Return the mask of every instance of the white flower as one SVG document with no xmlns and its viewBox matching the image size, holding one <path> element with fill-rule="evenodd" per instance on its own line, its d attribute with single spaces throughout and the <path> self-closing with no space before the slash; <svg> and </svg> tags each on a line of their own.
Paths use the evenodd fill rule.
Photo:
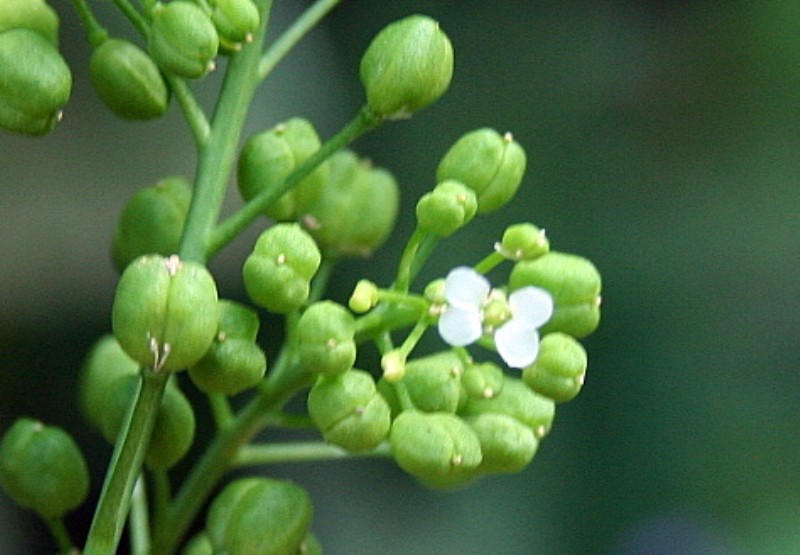
<svg viewBox="0 0 800 555">
<path fill-rule="evenodd" d="M 446 278 L 444 294 L 447 304 L 439 320 L 438 329 L 443 340 L 453 346 L 464 346 L 476 342 L 485 332 L 494 333 L 494 342 L 499 354 L 510 368 L 523 368 L 531 364 L 538 356 L 539 342 L 538 329 L 549 320 L 553 312 L 553 300 L 549 293 L 541 288 L 530 286 L 512 292 L 507 301 L 510 317 L 495 330 L 487 329 L 484 310 L 488 303 L 503 297 L 501 293 L 492 289 L 487 279 L 470 268 L 459 267 L 452 270 Z"/>
</svg>

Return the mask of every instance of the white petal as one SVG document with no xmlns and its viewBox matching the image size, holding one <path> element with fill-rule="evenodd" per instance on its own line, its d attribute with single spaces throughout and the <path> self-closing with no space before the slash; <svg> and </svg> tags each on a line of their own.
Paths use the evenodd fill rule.
<svg viewBox="0 0 800 555">
<path fill-rule="evenodd" d="M 536 328 L 540 327 L 546 323 L 552 316 L 554 307 L 552 296 L 544 289 L 532 286 L 528 286 L 515 291 L 509 296 L 509 306 L 514 320 L 519 319 Z"/>
<path fill-rule="evenodd" d="M 447 306 L 439 319 L 438 326 L 439 333 L 444 341 L 453 346 L 464 346 L 473 343 L 482 336 L 482 325 L 480 317 L 480 310 L 464 309 L 454 306 Z"/>
<path fill-rule="evenodd" d="M 494 342 L 499 354 L 510 368 L 523 368 L 533 363 L 538 354 L 539 346 L 539 335 L 535 328 L 522 320 L 512 319 L 497 330 L 494 335 Z"/>
<path fill-rule="evenodd" d="M 491 287 L 489 281 L 471 268 L 465 267 L 457 267 L 449 272 L 445 281 L 445 298 L 448 304 L 453 306 L 479 309 L 489 293 Z"/>
</svg>

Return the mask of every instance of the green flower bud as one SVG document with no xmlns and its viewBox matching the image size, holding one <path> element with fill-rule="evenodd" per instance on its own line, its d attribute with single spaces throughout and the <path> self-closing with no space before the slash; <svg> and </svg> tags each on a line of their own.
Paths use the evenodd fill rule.
<svg viewBox="0 0 800 555">
<path fill-rule="evenodd" d="M 286 313 L 299 308 L 307 301 L 310 291 L 310 282 L 321 264 L 321 254 L 312 237 L 296 224 L 278 224 L 264 231 L 257 240 L 253 251 L 246 260 L 243 269 L 244 285 L 249 296 L 257 304 L 275 313 Z"/>
<path fill-rule="evenodd" d="M 82 504 L 89 492 L 89 474 L 85 460 L 79 448 L 70 436 L 59 427 L 47 426 L 40 422 L 27 418 L 18 418 L 4 436 L 0 444 L 0 486 L 19 504 L 33 510 L 46 519 L 58 518 Z"/>
<path fill-rule="evenodd" d="M 439 278 L 429 283 L 424 289 L 423 296 L 432 303 L 438 305 L 443 305 L 447 302 L 445 294 L 445 279 Z"/>
<path fill-rule="evenodd" d="M 15 132 L 32 135 L 42 135 L 50 131 L 61 117 L 61 110 L 70 97 L 72 85 L 72 76 L 68 66 L 52 42 L 36 31 L 23 28 L 16 28 L 0 32 L 0 127 Z"/>
<path fill-rule="evenodd" d="M 0 0 L 0 32 L 16 28 L 25 28 L 39 33 L 51 42 L 54 46 L 58 46 L 59 19 L 57 13 L 43 0 Z"/>
<path fill-rule="evenodd" d="M 151 468 L 163 470 L 172 467 L 183 458 L 190 448 L 194 438 L 195 428 L 194 412 L 190 403 L 174 382 L 171 382 L 165 390 L 154 424 L 150 441 L 145 456 L 145 461 Z M 97 424 L 102 435 L 110 443 L 114 445 L 127 413 L 139 387 L 140 378 L 136 375 L 123 375 L 112 381 L 105 390 L 106 396 L 102 401 L 103 411 Z"/>
<path fill-rule="evenodd" d="M 116 269 L 121 272 L 135 259 L 144 254 L 158 254 L 166 256 L 177 252 L 191 199 L 191 189 L 189 184 L 183 177 L 169 177 L 160 181 L 154 186 L 142 188 L 131 196 L 124 206 L 113 237 L 111 253 L 113 263 Z"/>
<path fill-rule="evenodd" d="M 193 366 L 189 368 L 189 375 L 194 384 L 201 390 L 207 393 L 217 393 L 225 395 L 233 395 L 257 385 L 265 373 L 267 361 L 264 352 L 255 342 L 259 326 L 258 316 L 255 311 L 239 303 L 222 299 L 219 303 L 220 318 L 218 330 L 214 340 L 205 355 Z"/>
<path fill-rule="evenodd" d="M 299 547 L 295 555 L 323 555 L 322 547 L 317 537 L 313 533 L 309 533 Z"/>
<path fill-rule="evenodd" d="M 585 349 L 571 336 L 555 331 L 544 336 L 540 342 L 539 351 L 537 358 L 534 363 L 523 369 L 522 377 L 525 383 L 536 392 L 557 402 L 571 401 L 580 391 L 584 382 L 587 365 L 587 357 Z"/>
<path fill-rule="evenodd" d="M 96 92 L 106 106 L 118 117 L 131 120 L 149 120 L 162 116 L 167 110 L 170 96 L 168 88 L 155 63 L 146 52 L 127 40 L 111 38 L 105 41 L 93 51 L 90 59 L 89 76 Z"/>
<path fill-rule="evenodd" d="M 533 225 L 528 223 L 523 223 L 510 226 L 505 230 L 502 240 L 497 246 L 497 250 L 509 260 L 517 261 L 524 260 L 533 260 L 549 252 L 549 242 L 544 231 Z"/>
<path fill-rule="evenodd" d="M 243 198 L 248 201 L 264 191 L 277 188 L 283 184 L 284 180 L 320 148 L 321 142 L 312 124 L 305 119 L 293 118 L 276 126 L 268 131 L 254 135 L 247 140 L 242 150 L 238 163 L 237 183 Z M 318 198 L 329 180 L 330 170 L 328 163 L 322 163 L 291 190 L 285 193 L 265 210 L 266 215 L 278 221 L 293 221 L 299 218 L 311 203 Z"/>
<path fill-rule="evenodd" d="M 219 38 L 217 31 L 208 14 L 199 6 L 187 0 L 175 0 L 165 4 L 158 3 L 152 12 L 152 23 L 148 44 L 149 53 L 158 66 L 166 73 L 190 79 L 194 79 L 202 77 L 215 68 L 214 59 L 218 52 Z"/>
<path fill-rule="evenodd" d="M 347 304 L 354 313 L 362 314 L 367 312 L 377 305 L 378 299 L 378 288 L 374 283 L 368 280 L 363 279 L 358 281 Z"/>
<path fill-rule="evenodd" d="M 412 410 L 401 413 L 393 422 L 390 434 L 391 453 L 401 468 L 430 487 L 445 487 L 462 485 L 476 476 L 482 457 L 479 439 L 469 426 L 461 419 L 451 413 L 426 413 Z"/>
<path fill-rule="evenodd" d="M 475 216 L 477 208 L 477 197 L 473 191 L 458 181 L 452 180 L 447 180 L 440 183 L 430 192 L 422 196 L 416 207 L 416 214 L 419 227 L 424 230 L 441 237 L 446 237 L 464 226 Z"/>
<path fill-rule="evenodd" d="M 415 359 L 407 362 L 405 368 L 405 373 L 402 381 L 415 408 L 424 412 L 445 412 L 454 413 L 458 407 L 461 394 L 461 378 L 465 368 L 460 358 L 451 351 L 444 351 L 435 354 Z M 393 387 L 380 387 L 381 391 L 396 411 L 400 412 L 399 402 L 394 398 Z"/>
<path fill-rule="evenodd" d="M 79 406 L 85 418 L 99 429 L 105 416 L 109 392 L 112 384 L 118 378 L 125 376 L 131 376 L 136 377 L 139 371 L 139 364 L 132 360 L 122 349 L 113 335 L 106 335 L 99 339 L 91 349 L 80 371 L 79 390 Z"/>
<path fill-rule="evenodd" d="M 462 390 L 464 394 L 461 402 L 465 402 L 467 397 L 472 397 L 482 399 L 486 399 L 491 398 L 499 394 L 503 387 L 504 379 L 505 374 L 501 368 L 495 364 L 487 362 L 488 363 L 470 364 L 465 367 L 461 380 Z"/>
<path fill-rule="evenodd" d="M 207 351 L 216 333 L 218 324 L 218 306 L 217 291 L 213 278 L 206 268 L 200 264 L 182 260 L 174 255 L 168 258 L 157 255 L 147 255 L 136 259 L 125 269 L 118 284 L 112 312 L 112 324 L 114 333 L 122 348 L 138 363 L 158 370 L 173 371 L 186 368 L 196 363 Z"/>
<path fill-rule="evenodd" d="M 399 201 L 399 191 L 396 181 L 388 171 L 373 166 L 367 161 L 361 161 L 351 151 L 340 151 L 329 159 L 331 169 L 330 180 L 319 198 L 308 209 L 305 221 L 307 227 L 323 249 L 339 256 L 368 256 L 385 242 L 395 225 Z"/>
<path fill-rule="evenodd" d="M 514 418 L 503 414 L 486 413 L 467 420 L 469 425 L 479 439 L 483 456 L 479 471 L 486 473 L 514 473 L 520 471 L 529 464 L 536 452 L 539 442 L 532 430 Z"/>
<path fill-rule="evenodd" d="M 330 375 L 339 374 L 351 369 L 356 358 L 355 331 L 355 319 L 344 307 L 331 301 L 322 301 L 309 306 L 297 322 L 297 332 L 298 350 L 300 362 L 308 371 Z"/>
<path fill-rule="evenodd" d="M 532 430 L 539 440 L 548 434 L 555 415 L 555 405 L 553 401 L 540 395 L 529 389 L 522 380 L 506 376 L 500 393 L 491 398 L 468 398 L 460 412 L 464 417 L 471 417 L 489 413 L 496 414 L 502 414 L 512 417 Z"/>
<path fill-rule="evenodd" d="M 218 32 L 221 46 L 229 51 L 237 51 L 241 49 L 242 43 L 251 42 L 259 26 L 260 20 L 258 9 L 252 0 L 212 0 L 211 18 Z"/>
<path fill-rule="evenodd" d="M 342 374 L 331 376 L 321 376 L 310 390 L 307 400 L 309 415 L 327 441 L 351 451 L 360 451 L 372 449 L 387 437 L 391 425 L 390 410 L 386 401 L 377 391 L 374 380 L 370 374 L 361 370 L 353 369 Z"/>
<path fill-rule="evenodd" d="M 464 184 L 476 193 L 478 206 L 477 210 L 478 214 L 493 211 L 504 205 L 513 197 L 520 185 L 526 168 L 526 156 L 524 151 L 508 132 L 502 136 L 493 129 L 483 128 L 465 134 L 450 148 L 441 161 L 436 172 L 437 182 L 452 179 Z"/>
<path fill-rule="evenodd" d="M 360 68 L 360 77 L 365 90 L 369 107 L 375 114 L 392 119 L 407 117 L 437 100 L 448 89 L 453 73 L 453 48 L 448 38 L 435 20 L 423 15 L 412 15 L 386 26 L 373 40 L 362 57 Z"/>
<path fill-rule="evenodd" d="M 258 555 L 296 555 L 309 532 L 313 509 L 311 499 L 306 491 L 290 481 L 256 477 L 237 479 L 227 485 L 212 503 L 207 514 L 206 529 L 215 553 Z"/>
<path fill-rule="evenodd" d="M 530 285 L 541 287 L 549 291 L 554 298 L 554 314 L 543 328 L 542 332 L 560 331 L 578 338 L 585 337 L 596 329 L 600 320 L 600 303 L 601 277 L 594 265 L 587 259 L 575 255 L 558 252 L 551 252 L 535 260 L 518 262 L 509 275 L 509 288 L 513 290 Z"/>
</svg>

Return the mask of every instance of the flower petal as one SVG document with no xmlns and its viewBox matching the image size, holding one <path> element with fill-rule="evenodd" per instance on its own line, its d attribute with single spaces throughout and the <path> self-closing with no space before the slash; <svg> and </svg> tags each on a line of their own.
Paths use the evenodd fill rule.
<svg viewBox="0 0 800 555">
<path fill-rule="evenodd" d="M 467 308 L 473 308 L 479 310 L 490 291 L 491 287 L 489 281 L 470 267 L 457 267 L 450 271 L 447 276 L 445 282 L 445 295 L 448 305 Z"/>
<path fill-rule="evenodd" d="M 465 309 L 454 306 L 447 306 L 439 319 L 438 326 L 439 334 L 445 342 L 453 346 L 464 346 L 473 343 L 482 336 L 482 325 L 480 315 L 480 311 L 476 309 Z"/>
<path fill-rule="evenodd" d="M 537 328 L 545 324 L 551 317 L 553 313 L 554 305 L 552 297 L 549 292 L 541 288 L 531 286 L 527 286 L 515 291 L 510 295 L 508 300 L 512 315 L 513 320 L 521 320 L 525 322 L 530 326 Z"/>
<path fill-rule="evenodd" d="M 494 338 L 495 345 L 500 356 L 510 368 L 523 368 L 534 362 L 538 354 L 539 346 L 539 335 L 536 328 L 523 320 L 514 318 L 495 331 Z"/>
</svg>

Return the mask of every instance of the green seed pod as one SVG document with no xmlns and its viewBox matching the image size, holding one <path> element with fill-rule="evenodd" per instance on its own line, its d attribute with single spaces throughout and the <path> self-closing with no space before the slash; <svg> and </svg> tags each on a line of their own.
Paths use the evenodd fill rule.
<svg viewBox="0 0 800 555">
<path fill-rule="evenodd" d="M 150 442 L 144 459 L 150 468 L 164 470 L 173 466 L 183 458 L 191 446 L 195 432 L 195 419 L 192 406 L 175 382 L 171 382 L 165 390 L 154 424 Z M 104 410 L 98 423 L 101 434 L 111 444 L 115 443 L 121 427 L 139 386 L 140 377 L 134 375 L 125 375 L 117 378 L 108 385 L 103 405 Z"/>
<path fill-rule="evenodd" d="M 489 413 L 506 415 L 514 418 L 532 430 L 537 438 L 541 439 L 546 436 L 550 429 L 555 415 L 555 405 L 553 401 L 540 395 L 529 389 L 522 380 L 506 376 L 501 392 L 492 398 L 469 398 L 460 411 L 461 416 L 471 417 Z"/>
<path fill-rule="evenodd" d="M 212 503 L 207 514 L 206 529 L 215 553 L 235 555 L 296 555 L 308 534 L 312 519 L 313 509 L 311 499 L 306 491 L 290 481 L 256 477 L 237 479 L 227 485 Z"/>
<path fill-rule="evenodd" d="M 285 179 L 309 158 L 319 150 L 321 143 L 316 131 L 309 121 L 299 118 L 292 118 L 262 133 L 254 135 L 247 140 L 239 157 L 237 175 L 237 183 L 243 198 L 248 201 L 264 191 L 274 189 L 282 185 Z M 329 164 L 324 162 L 302 180 L 291 190 L 285 193 L 268 207 L 264 214 L 278 221 L 295 221 L 302 215 L 310 204 L 318 198 L 327 184 L 330 176 Z"/>
<path fill-rule="evenodd" d="M 388 25 L 377 34 L 363 55 L 360 66 L 360 77 L 365 90 L 369 107 L 376 114 L 386 118 L 395 119 L 407 117 L 437 100 L 448 89 L 453 73 L 453 48 L 448 38 L 435 20 L 423 15 L 411 15 Z"/>
<path fill-rule="evenodd" d="M 477 210 L 477 197 L 473 191 L 458 181 L 452 180 L 447 180 L 440 183 L 430 192 L 422 196 L 416 206 L 416 214 L 419 228 L 441 237 L 449 236 L 472 220 Z"/>
<path fill-rule="evenodd" d="M 175 0 L 165 4 L 157 3 L 152 14 L 152 23 L 148 44 L 149 53 L 158 66 L 166 73 L 189 79 L 201 78 L 214 68 L 214 59 L 217 54 L 219 45 L 219 37 L 215 27 L 206 11 L 197 5 L 187 0 Z"/>
<path fill-rule="evenodd" d="M 297 322 L 297 338 L 300 363 L 310 372 L 332 375 L 343 373 L 351 369 L 356 358 L 355 329 L 355 319 L 343 306 L 331 301 L 322 301 L 308 307 Z"/>
<path fill-rule="evenodd" d="M 424 412 L 433 412 L 454 413 L 458 407 L 461 394 L 461 378 L 464 371 L 464 366 L 460 358 L 451 351 L 445 351 L 435 354 L 411 360 L 406 363 L 404 376 L 401 381 L 405 386 L 411 401 L 415 408 Z M 399 409 L 398 404 L 393 405 Z"/>
<path fill-rule="evenodd" d="M 59 19 L 57 13 L 43 0 L 0 0 L 0 32 L 16 28 L 25 28 L 41 34 L 55 46 L 58 46 Z"/>
<path fill-rule="evenodd" d="M 571 336 L 558 332 L 553 332 L 544 336 L 540 342 L 538 355 L 534 363 L 523 369 L 522 377 L 525 383 L 536 392 L 557 402 L 563 402 L 573 399 L 580 391 L 584 382 L 587 365 L 587 357 L 585 349 Z"/>
<path fill-rule="evenodd" d="M 447 152 L 437 168 L 436 177 L 439 182 L 449 179 L 460 181 L 476 193 L 478 206 L 477 210 L 478 214 L 496 210 L 508 202 L 514 196 L 520 185 L 526 168 L 526 156 L 524 151 L 508 132 L 502 136 L 493 129 L 483 128 L 464 134 Z"/>
<path fill-rule="evenodd" d="M 411 410 L 401 413 L 393 422 L 390 434 L 391 453 L 401 468 L 427 485 L 433 487 L 447 487 L 463 485 L 477 475 L 482 456 L 479 439 L 469 426 L 457 416 L 449 413 L 425 413 Z"/>
<path fill-rule="evenodd" d="M 600 319 L 600 303 L 601 277 L 594 265 L 587 259 L 575 255 L 558 252 L 551 252 L 535 260 L 518 262 L 509 275 L 509 289 L 513 290 L 530 285 L 541 287 L 549 291 L 554 300 L 554 313 L 550 320 L 541 328 L 543 333 L 560 331 L 578 338 L 586 337 L 598 327 Z"/>
<path fill-rule="evenodd" d="M 182 177 L 175 176 L 160 180 L 156 185 L 140 189 L 130 197 L 124 206 L 112 240 L 111 257 L 115 268 L 121 272 L 135 259 L 146 254 L 158 254 L 166 256 L 177 252 L 191 199 L 191 189 L 189 183 Z"/>
<path fill-rule="evenodd" d="M 23 28 L 16 28 L 0 32 L 0 127 L 19 133 L 38 136 L 49 132 L 61 118 L 61 111 L 71 95 L 72 79 L 70 69 L 52 42 L 36 31 Z"/>
<path fill-rule="evenodd" d="M 247 340 L 254 343 L 257 340 L 260 324 L 259 318 L 257 312 L 248 306 L 237 302 L 225 299 L 219 300 L 219 323 L 218 332 L 223 333 L 226 337 Z"/>
<path fill-rule="evenodd" d="M 544 231 L 529 223 L 510 225 L 505 231 L 498 247 L 499 252 L 504 255 L 507 259 L 515 261 L 526 260 L 533 260 L 549 252 L 549 242 Z"/>
<path fill-rule="evenodd" d="M 483 399 L 488 399 L 494 397 L 501 392 L 503 387 L 505 374 L 501 368 L 495 364 L 487 362 L 488 363 L 470 364 L 465 367 L 462 377 L 461 382 L 463 392 L 461 402 L 465 402 L 468 397 Z"/>
<path fill-rule="evenodd" d="M 299 308 L 307 301 L 310 291 L 310 282 L 321 264 L 321 254 L 316 244 L 309 234 L 295 224 L 278 224 L 264 231 L 257 240 L 253 250 L 246 260 L 243 269 L 244 285 L 249 296 L 256 304 L 276 313 L 286 313 Z"/>
<path fill-rule="evenodd" d="M 372 449 L 387 437 L 391 425 L 390 410 L 386 401 L 377 391 L 374 380 L 370 374 L 361 370 L 353 369 L 345 373 L 333 376 L 321 376 L 310 390 L 307 400 L 309 415 L 326 440 L 334 444 L 354 452 Z"/>
<path fill-rule="evenodd" d="M 79 390 L 79 406 L 84 416 L 88 421 L 99 429 L 104 418 L 111 386 L 117 378 L 124 376 L 137 376 L 140 368 L 139 364 L 132 360 L 122 349 L 114 336 L 106 335 L 99 339 L 91 349 L 80 371 Z"/>
<path fill-rule="evenodd" d="M 323 249 L 335 256 L 368 256 L 385 242 L 395 225 L 399 201 L 399 188 L 394 178 L 388 171 L 373 166 L 366 160 L 359 160 L 355 154 L 349 151 L 340 151 L 329 159 L 331 169 L 330 180 L 319 198 L 308 209 L 304 220 L 308 229 Z"/>
<path fill-rule="evenodd" d="M 4 435 L 0 444 L 0 486 L 19 504 L 33 510 L 46 519 L 58 518 L 82 504 L 89 492 L 89 475 L 86 462 L 78 446 L 66 432 L 56 426 L 47 426 L 30 418 L 19 418 Z"/>
<path fill-rule="evenodd" d="M 252 0 L 212 0 L 211 17 L 213 23 L 218 31 L 221 47 L 228 51 L 239 51 L 242 47 L 242 43 L 251 42 L 259 26 L 260 20 L 258 9 Z"/>
<path fill-rule="evenodd" d="M 118 284 L 112 312 L 112 325 L 114 333 L 122 348 L 138 363 L 157 370 L 174 371 L 187 368 L 201 359 L 210 346 L 218 328 L 218 306 L 217 291 L 213 278 L 206 268 L 200 264 L 182 260 L 174 255 L 168 258 L 157 255 L 147 255 L 136 259 L 124 271 Z"/>
<path fill-rule="evenodd" d="M 118 117 L 130 120 L 149 120 L 162 116 L 168 108 L 170 95 L 168 87 L 155 63 L 146 52 L 134 44 L 126 40 L 112 38 L 106 40 L 92 51 L 89 67 L 89 74 L 92 85 L 104 104 Z"/>
<path fill-rule="evenodd" d="M 536 452 L 539 442 L 532 430 L 511 416 L 491 413 L 486 413 L 467 420 L 469 425 L 480 441 L 483 458 L 479 470 L 484 473 L 512 473 L 519 472 L 529 464 Z"/>
</svg>

